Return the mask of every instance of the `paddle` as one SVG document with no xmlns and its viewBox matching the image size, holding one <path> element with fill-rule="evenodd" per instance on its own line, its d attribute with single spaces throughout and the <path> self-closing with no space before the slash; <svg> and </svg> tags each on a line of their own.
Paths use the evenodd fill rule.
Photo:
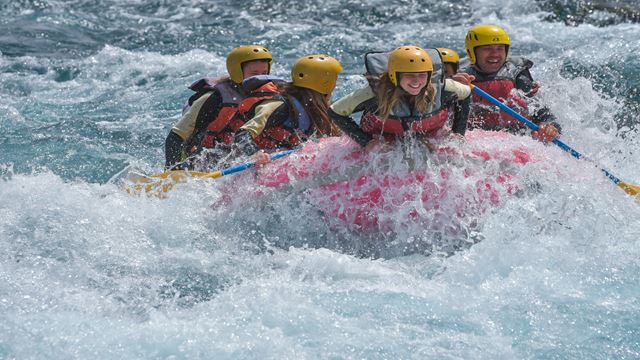
<svg viewBox="0 0 640 360">
<path fill-rule="evenodd" d="M 557 138 L 552 141 L 552 142 L 573 156 L 578 159 L 584 159 L 592 162 L 615 184 L 622 189 L 628 194 L 634 196 L 640 193 L 640 186 L 632 185 L 623 181 L 611 173 L 611 172 L 595 163 L 594 161 L 584 156 Z M 539 126 L 534 123 L 512 109 L 480 88 L 470 84 L 472 91 L 500 108 L 502 110 L 531 129 L 535 131 L 539 129 Z"/>
<path fill-rule="evenodd" d="M 173 170 L 149 176 L 139 175 L 137 177 L 128 179 L 134 184 L 126 190 L 129 192 L 139 193 L 143 191 L 148 193 L 157 191 L 164 193 L 168 192 L 175 184 L 184 182 L 189 178 L 202 178 L 215 179 L 223 176 L 228 175 L 246 170 L 255 166 L 256 162 L 248 162 L 213 172 L 202 172 L 183 170 Z M 293 149 L 280 152 L 270 155 L 272 161 L 286 156 L 300 149 Z"/>
</svg>

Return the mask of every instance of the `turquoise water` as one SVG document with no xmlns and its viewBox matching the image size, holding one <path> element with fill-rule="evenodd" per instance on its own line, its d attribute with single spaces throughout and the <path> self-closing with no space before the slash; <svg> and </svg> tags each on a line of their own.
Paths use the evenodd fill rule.
<svg viewBox="0 0 640 360">
<path fill-rule="evenodd" d="M 541 159 L 518 172 L 524 192 L 472 217 L 446 219 L 461 232 L 439 233 L 433 223 L 411 223 L 402 207 L 385 215 L 393 231 L 363 235 L 327 221 L 309 203 L 315 199 L 302 182 L 261 199 L 238 196 L 252 186 L 250 175 L 177 186 L 166 199 L 130 196 L 116 179 L 121 171 L 161 172 L 164 140 L 189 93 L 185 87 L 201 76 L 223 74 L 225 54 L 235 45 L 256 42 L 267 45 L 275 55 L 274 74 L 286 77 L 291 63 L 302 54 L 322 52 L 339 58 L 346 68 L 334 98 L 364 85 L 362 57 L 365 52 L 412 42 L 427 47 L 447 46 L 462 51 L 465 30 L 479 22 L 498 22 L 510 30 L 514 53 L 534 60 L 533 76 L 543 83 L 540 96 L 560 118 L 566 142 L 627 181 L 639 185 L 638 144 L 639 24 L 620 22 L 607 26 L 551 22 L 540 1 L 373 1 L 369 2 L 201 1 L 44 1 L 14 1 L 0 5 L 0 302 L 0 359 L 126 358 L 253 359 L 400 358 L 405 359 L 640 358 L 640 242 L 640 205 L 613 185 L 592 165 L 527 139 L 512 139 L 506 146 L 520 145 Z M 461 249 L 448 256 L 420 251 L 437 242 Z M 374 260 L 353 249 L 373 242 L 381 245 Z M 217 206 L 230 186 L 240 189 L 231 207 Z M 399 255 L 385 244 L 417 244 L 415 253 Z M 489 171 L 503 165 L 491 162 L 487 165 L 467 164 L 475 172 Z M 427 161 L 417 164 L 437 171 L 448 166 Z M 466 179 L 453 170 L 453 177 L 463 185 Z M 394 172 L 406 171 L 401 165 L 391 165 Z M 342 168 L 333 180 L 349 172 Z"/>
</svg>

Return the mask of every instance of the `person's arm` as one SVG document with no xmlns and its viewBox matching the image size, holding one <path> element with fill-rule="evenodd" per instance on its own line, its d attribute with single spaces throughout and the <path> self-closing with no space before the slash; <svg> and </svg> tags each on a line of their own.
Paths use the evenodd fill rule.
<svg viewBox="0 0 640 360">
<path fill-rule="evenodd" d="M 253 139 L 250 133 L 245 130 L 241 129 L 235 133 L 234 137 L 233 148 L 240 150 L 244 154 L 248 156 L 252 155 L 260 150 L 259 149 Z"/>
<path fill-rule="evenodd" d="M 557 122 L 557 118 L 551 111 L 548 107 L 544 106 L 544 107 L 538 109 L 531 115 L 531 119 L 535 124 L 540 125 L 544 123 L 552 125 L 557 129 L 559 134 L 561 131 L 561 125 Z"/>
<path fill-rule="evenodd" d="M 331 109 L 329 109 L 328 114 L 334 123 L 339 127 L 341 131 L 362 146 L 365 147 L 373 138 L 372 136 L 364 132 L 359 126 L 352 118 L 347 116 L 343 116 L 337 113 Z"/>
<path fill-rule="evenodd" d="M 254 116 L 249 120 L 238 130 L 234 136 L 234 146 L 248 156 L 252 155 L 258 151 L 258 147 L 253 139 L 262 133 L 267 126 L 276 126 L 288 118 L 288 108 L 284 102 L 279 100 L 266 100 L 256 105 L 254 112 Z"/>
<path fill-rule="evenodd" d="M 181 161 L 182 155 L 182 151 L 184 143 L 183 139 L 176 133 L 172 129 L 169 133 L 165 141 L 165 166 L 169 167 L 173 166 Z"/>
<path fill-rule="evenodd" d="M 165 141 L 165 165 L 169 167 L 174 165 L 182 160 L 182 152 L 187 142 L 191 142 L 199 113 L 203 106 L 212 95 L 214 92 L 210 92 L 203 95 L 195 101 L 194 101 L 189 109 L 171 129 Z"/>
<path fill-rule="evenodd" d="M 196 108 L 197 113 L 193 134 L 198 146 L 204 135 L 209 124 L 215 119 L 216 119 L 220 111 L 222 103 L 222 97 L 218 91 L 215 89 L 201 105 L 196 102 L 191 106 Z"/>
<path fill-rule="evenodd" d="M 464 135 L 466 131 L 468 118 L 469 117 L 471 100 L 471 89 L 468 85 L 449 79 L 445 79 L 445 90 L 444 97 L 450 96 L 448 101 L 454 112 L 454 117 L 451 131 L 461 135 Z"/>
<path fill-rule="evenodd" d="M 517 89 L 523 91 L 528 98 L 536 95 L 539 85 L 533 79 L 528 68 L 519 73 L 516 77 L 515 81 L 515 85 Z"/>
<path fill-rule="evenodd" d="M 445 83 L 444 90 L 450 92 L 454 93 L 459 101 L 467 99 L 471 94 L 471 88 L 470 86 L 451 79 L 445 79 Z"/>
<path fill-rule="evenodd" d="M 542 106 L 534 111 L 530 116 L 531 117 L 531 121 L 538 125 L 548 124 L 554 126 L 559 134 L 561 131 L 561 127 L 557 120 L 557 118 L 547 106 Z M 516 77 L 516 88 L 525 92 L 527 97 L 532 97 L 536 95 L 539 88 L 538 83 L 533 80 L 529 70 L 525 70 Z"/>
<path fill-rule="evenodd" d="M 464 136 L 467 128 L 467 123 L 470 111 L 471 97 L 467 97 L 467 98 L 461 101 L 456 101 L 453 106 L 454 111 L 454 115 L 452 127 L 452 132 Z"/>
<path fill-rule="evenodd" d="M 328 111 L 328 115 L 332 120 L 340 129 L 344 133 L 362 146 L 365 147 L 374 137 L 364 132 L 361 128 L 351 117 L 352 114 L 363 111 L 366 104 L 376 97 L 369 85 L 367 87 L 357 90 L 347 95 L 333 103 Z"/>
</svg>

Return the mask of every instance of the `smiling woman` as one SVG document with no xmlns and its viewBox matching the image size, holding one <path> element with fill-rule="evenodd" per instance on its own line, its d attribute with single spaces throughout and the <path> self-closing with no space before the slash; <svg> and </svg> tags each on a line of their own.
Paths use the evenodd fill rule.
<svg viewBox="0 0 640 360">
<path fill-rule="evenodd" d="M 405 72 L 399 74 L 400 81 L 399 83 L 399 87 L 409 94 L 414 96 L 419 94 L 422 89 L 426 86 L 430 79 L 430 72 Z"/>
<path fill-rule="evenodd" d="M 461 110 L 453 104 L 469 97 L 470 91 L 468 87 L 448 79 L 444 79 L 444 71 L 438 50 L 432 49 L 430 54 L 422 48 L 412 45 L 406 45 L 397 48 L 388 55 L 388 59 L 382 59 L 383 65 L 378 75 L 369 74 L 372 80 L 369 86 L 351 93 L 332 104 L 330 114 L 334 120 L 346 134 L 370 151 L 380 145 L 382 138 L 392 141 L 415 136 L 423 138 L 441 136 L 451 130 L 442 131 L 449 118 L 449 107 Z M 466 111 L 457 111 L 455 123 L 451 128 L 462 135 L 466 127 Z M 363 113 L 360 123 L 356 124 L 350 116 L 358 111 Z M 456 99 L 448 104 L 445 100 L 446 96 L 445 92 L 456 95 L 450 98 Z M 437 64 L 437 71 L 434 77 L 434 59 Z M 372 68 L 367 63 L 367 69 Z"/>
</svg>

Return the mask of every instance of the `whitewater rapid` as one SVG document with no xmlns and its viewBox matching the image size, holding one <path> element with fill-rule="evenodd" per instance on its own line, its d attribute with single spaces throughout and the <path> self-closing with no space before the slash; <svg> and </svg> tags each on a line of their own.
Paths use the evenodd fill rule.
<svg viewBox="0 0 640 360">
<path fill-rule="evenodd" d="M 181 184 L 165 198 L 129 195 L 113 177 L 127 168 L 151 174 L 163 171 L 163 142 L 189 93 L 186 86 L 201 76 L 224 73 L 226 52 L 237 43 L 258 42 L 268 46 L 276 57 L 273 74 L 287 78 L 290 63 L 305 52 L 325 52 L 340 59 L 345 68 L 334 99 L 364 85 L 362 57 L 367 50 L 383 50 L 401 43 L 415 43 L 426 47 L 449 46 L 461 52 L 466 29 L 479 22 L 498 22 L 510 32 L 513 52 L 534 60 L 533 76 L 543 84 L 539 94 L 563 124 L 563 140 L 624 180 L 640 184 L 637 99 L 639 24 L 623 22 L 601 27 L 585 24 L 573 27 L 547 20 L 537 1 L 418 2 L 414 1 L 369 2 L 331 1 L 320 4 L 254 1 L 177 1 L 172 3 L 111 1 L 101 4 L 85 1 L 50 1 L 25 1 L 2 5 L 0 47 L 0 358 L 6 359 L 188 359 L 253 359 L 400 358 L 405 359 L 640 358 L 639 204 L 610 182 L 592 163 L 577 160 L 556 148 L 525 139 L 515 140 L 544 159 L 518 170 L 524 191 L 477 217 L 473 230 L 477 242 L 451 254 L 420 253 L 367 257 L 335 244 L 362 241 L 360 234 L 328 226 L 304 203 L 305 191 L 275 193 L 282 201 L 238 200 L 230 211 L 215 206 L 237 179 L 244 190 L 251 183 L 244 177 Z M 380 238 L 403 242 L 423 236 L 422 229 L 398 214 L 391 222 L 407 232 Z M 485 165 L 470 165 L 478 173 Z"/>
</svg>

